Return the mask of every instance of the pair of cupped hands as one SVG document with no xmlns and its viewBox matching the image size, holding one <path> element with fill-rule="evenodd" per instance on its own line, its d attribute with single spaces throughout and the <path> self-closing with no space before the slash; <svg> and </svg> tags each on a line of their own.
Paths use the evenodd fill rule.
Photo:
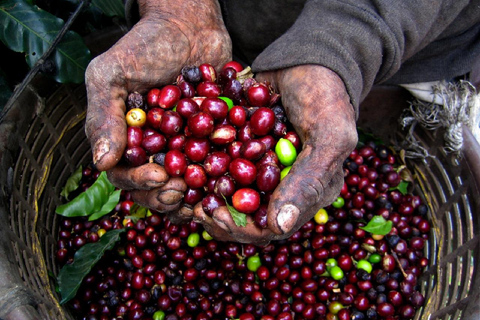
<svg viewBox="0 0 480 320">
<path fill-rule="evenodd" d="M 167 214 L 173 222 L 185 222 L 191 219 L 202 224 L 210 235 L 219 241 L 232 241 L 264 245 L 274 240 L 287 238 L 315 215 L 320 208 L 330 204 L 338 195 L 343 184 L 343 162 L 356 145 L 357 139 L 354 111 L 342 80 L 333 71 L 318 65 L 301 65 L 273 71 L 257 73 L 256 80 L 269 82 L 281 96 L 288 118 L 301 138 L 303 148 L 289 173 L 280 183 L 272 195 L 268 208 L 268 229 L 260 229 L 249 219 L 246 227 L 236 226 L 226 206 L 216 209 L 211 217 L 205 214 L 200 203 L 193 207 L 184 206 L 182 200 L 187 187 L 182 178 L 169 177 L 163 167 L 152 162 L 138 167 L 127 167 L 120 164 L 127 141 L 125 114 L 126 109 L 125 102 L 129 92 L 145 93 L 151 88 L 173 83 L 183 66 L 208 62 L 218 70 L 231 59 L 231 41 L 223 22 L 218 4 L 214 1 L 191 1 L 187 6 L 181 1 L 138 1 L 141 15 L 140 21 L 108 51 L 92 60 L 86 71 L 88 106 L 86 122 L 86 133 L 92 147 L 94 163 L 99 170 L 107 172 L 109 180 L 117 187 L 131 192 L 133 200 L 139 204 Z"/>
</svg>

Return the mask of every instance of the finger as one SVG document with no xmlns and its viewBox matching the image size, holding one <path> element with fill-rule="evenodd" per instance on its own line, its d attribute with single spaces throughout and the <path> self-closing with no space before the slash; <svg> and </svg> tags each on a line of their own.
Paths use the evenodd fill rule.
<svg viewBox="0 0 480 320">
<path fill-rule="evenodd" d="M 121 158 L 126 145 L 125 100 L 127 96 L 127 91 L 124 87 L 113 85 L 115 83 L 111 78 L 114 71 L 110 70 L 112 64 L 104 61 L 103 55 L 92 60 L 87 69 L 85 77 L 88 101 L 88 105 L 85 128 L 86 134 L 92 146 L 93 158 L 94 163 L 99 170 L 105 171 L 111 168 L 117 164 Z"/>
<path fill-rule="evenodd" d="M 264 229 L 257 227 L 254 221 L 252 216 L 248 215 L 246 216 L 247 221 L 246 226 L 238 226 L 233 219 L 231 213 L 229 212 L 227 207 L 223 206 L 214 210 L 212 218 L 220 227 L 238 242 L 245 243 L 252 243 L 256 245 L 264 245 L 268 244 L 274 235 L 269 229 Z"/>
<path fill-rule="evenodd" d="M 169 181 L 169 177 L 164 168 L 158 164 L 152 163 L 148 163 L 137 167 L 117 166 L 107 172 L 109 181 L 114 185 L 123 190 L 147 190 L 164 186 Z"/>
<path fill-rule="evenodd" d="M 159 188 L 155 188 L 150 190 L 137 190 L 131 191 L 132 199 L 140 205 L 150 208 L 152 208 L 160 212 L 168 212 L 177 210 L 181 207 L 184 193 L 187 187 L 182 178 L 171 178 L 165 185 Z"/>
<path fill-rule="evenodd" d="M 174 224 L 182 224 L 189 221 L 193 218 L 193 209 L 190 207 L 185 206 L 181 206 L 179 210 L 168 213 L 168 219 Z"/>
<path fill-rule="evenodd" d="M 223 229 L 209 216 L 203 210 L 201 202 L 194 206 L 193 211 L 193 220 L 198 223 L 202 224 L 204 228 L 208 233 L 211 236 L 215 239 L 219 241 L 235 241 L 235 239 Z"/>
<path fill-rule="evenodd" d="M 290 233 L 296 227 L 310 219 L 320 208 L 331 203 L 339 193 L 343 184 L 342 161 L 339 157 L 335 157 L 330 161 L 326 163 L 320 161 L 322 154 L 312 146 L 306 145 L 289 172 L 281 182 L 272 195 L 269 206 L 268 212 L 268 221 L 269 229 L 278 235 Z"/>
<path fill-rule="evenodd" d="M 330 204 L 341 189 L 343 178 L 342 164 L 344 160 L 355 146 L 357 139 L 355 124 L 354 111 L 342 80 L 331 70 L 316 65 L 305 65 L 286 69 L 271 77 L 276 84 L 282 96 L 282 102 L 287 112 L 288 118 L 302 140 L 303 147 L 288 175 L 283 179 L 272 195 L 268 210 L 268 226 L 276 234 L 288 234 L 293 230 L 312 217 L 323 206 Z M 322 85 L 318 85 L 318 79 L 322 79 Z"/>
</svg>

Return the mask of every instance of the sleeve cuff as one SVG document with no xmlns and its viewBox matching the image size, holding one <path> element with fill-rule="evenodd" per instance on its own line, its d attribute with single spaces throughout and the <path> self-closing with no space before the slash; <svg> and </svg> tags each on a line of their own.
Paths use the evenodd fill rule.
<svg viewBox="0 0 480 320">
<path fill-rule="evenodd" d="M 138 4 L 136 0 L 124 0 L 125 19 L 126 19 L 127 26 L 130 30 L 133 26 L 139 19 L 139 15 Z"/>
</svg>

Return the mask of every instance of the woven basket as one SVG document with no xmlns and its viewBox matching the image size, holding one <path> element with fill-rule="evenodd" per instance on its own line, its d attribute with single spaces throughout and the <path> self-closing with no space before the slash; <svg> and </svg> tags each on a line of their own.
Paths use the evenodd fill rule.
<svg viewBox="0 0 480 320">
<path fill-rule="evenodd" d="M 71 313 L 59 304 L 52 277 L 59 271 L 54 258 L 59 219 L 54 210 L 61 202 L 59 194 L 67 179 L 80 164 L 88 164 L 91 160 L 90 147 L 84 132 L 84 122 L 86 106 L 86 95 L 84 86 L 60 85 L 38 76 L 17 101 L 0 125 L 0 232 L 0 319 L 72 319 Z M 417 314 L 416 319 L 479 319 L 480 255 L 479 235 L 480 193 L 476 186 L 480 178 L 480 148 L 469 132 L 465 130 L 465 148 L 461 159 L 443 152 L 441 131 L 417 131 L 417 137 L 433 156 L 423 161 L 408 163 L 418 178 L 415 193 L 422 195 L 430 207 L 430 219 L 432 223 L 431 239 L 425 249 L 430 265 L 420 280 L 422 292 L 426 295 L 426 305 Z M 396 105 L 404 104 L 408 97 L 396 90 L 387 89 L 378 94 L 372 93 L 364 103 L 364 114 L 369 114 L 368 119 L 360 119 L 360 126 L 388 141 L 394 141 L 402 135 L 396 128 L 396 116 L 401 109 Z"/>
<path fill-rule="evenodd" d="M 430 261 L 428 269 L 421 277 L 421 287 L 427 299 L 425 307 L 417 314 L 415 319 L 476 320 L 480 319 L 480 199 L 478 186 L 480 186 L 480 146 L 469 130 L 463 127 L 464 145 L 460 156 L 445 153 L 444 149 L 443 130 L 429 131 L 417 127 L 414 133 L 421 146 L 427 149 L 431 156 L 423 161 L 408 161 L 408 165 L 416 176 L 415 193 L 421 195 L 430 208 L 429 219 L 433 226 L 428 244 L 425 252 Z M 412 98 L 407 92 L 399 89 L 386 87 L 373 90 L 362 104 L 363 117 L 358 122 L 359 126 L 368 131 L 376 134 L 395 145 L 405 138 L 398 126 L 398 120 L 403 109 Z"/>
<path fill-rule="evenodd" d="M 0 128 L 0 319 L 73 319 L 66 308 L 59 305 L 53 279 L 59 271 L 55 261 L 56 237 L 58 230 L 58 217 L 55 213 L 55 209 L 60 203 L 59 193 L 68 178 L 80 164 L 88 164 L 91 160 L 90 146 L 85 137 L 84 126 L 86 111 L 86 91 L 84 85 L 61 85 L 38 74 L 14 103 L 8 113 L 2 115 Z M 93 56 L 102 53 L 115 43 L 127 30 L 124 26 L 115 26 L 91 34 L 84 39 Z"/>
</svg>

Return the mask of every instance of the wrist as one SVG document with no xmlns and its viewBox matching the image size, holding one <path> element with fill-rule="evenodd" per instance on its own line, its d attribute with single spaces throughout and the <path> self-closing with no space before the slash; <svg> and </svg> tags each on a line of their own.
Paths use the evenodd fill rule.
<svg viewBox="0 0 480 320">
<path fill-rule="evenodd" d="M 209 21 L 218 19 L 218 17 L 221 17 L 221 12 L 219 4 L 217 0 L 200 0 L 202 1 L 194 0 L 137 0 L 140 18 L 155 19 L 181 20 L 187 23 L 192 23 L 193 25 L 197 25 L 202 22 L 209 23 Z"/>
</svg>

